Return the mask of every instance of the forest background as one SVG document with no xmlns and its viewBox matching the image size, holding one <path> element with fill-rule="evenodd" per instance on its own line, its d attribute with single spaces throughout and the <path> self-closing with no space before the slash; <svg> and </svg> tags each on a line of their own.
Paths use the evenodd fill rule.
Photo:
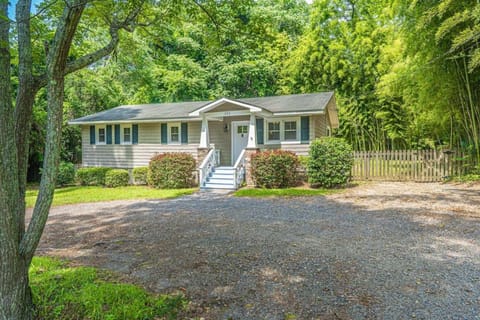
<svg viewBox="0 0 480 320">
<path fill-rule="evenodd" d="M 357 150 L 387 150 L 444 148 L 465 149 L 475 158 L 480 159 L 480 3 L 476 0 L 317 0 L 312 3 L 302 0 L 171 1 L 149 8 L 151 16 L 161 18 L 139 26 L 132 32 L 121 33 L 120 43 L 112 54 L 84 69 L 66 76 L 61 160 L 77 163 L 81 162 L 81 140 L 79 128 L 65 124 L 68 120 L 121 105 L 185 101 L 211 100 L 223 96 L 234 98 L 328 91 L 335 90 L 340 116 L 340 127 L 335 135 L 346 139 Z M 36 1 L 36 17 L 32 21 L 34 40 L 34 59 L 42 61 L 62 6 L 54 1 Z M 38 179 L 43 156 L 46 121 L 46 91 L 42 88 L 36 98 L 30 142 L 29 181 Z M 81 35 L 70 59 L 84 55 L 82 48 L 89 50 L 105 45 L 106 20 L 102 14 L 87 10 L 77 32 Z M 38 73 L 44 64 L 38 62 Z"/>
</svg>

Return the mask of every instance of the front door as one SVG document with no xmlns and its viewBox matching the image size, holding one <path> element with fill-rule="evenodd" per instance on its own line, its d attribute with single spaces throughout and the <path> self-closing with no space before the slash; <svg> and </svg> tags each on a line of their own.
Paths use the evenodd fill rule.
<svg viewBox="0 0 480 320">
<path fill-rule="evenodd" d="M 249 121 L 238 121 L 236 122 L 232 122 L 232 157 L 231 162 L 233 166 L 243 149 L 245 149 L 248 143 L 248 135 Z"/>
</svg>

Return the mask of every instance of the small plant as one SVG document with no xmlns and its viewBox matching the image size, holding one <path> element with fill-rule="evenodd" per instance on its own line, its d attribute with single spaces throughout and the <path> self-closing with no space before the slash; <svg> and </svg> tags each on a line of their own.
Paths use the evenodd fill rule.
<svg viewBox="0 0 480 320">
<path fill-rule="evenodd" d="M 129 174 L 127 170 L 121 169 L 113 169 L 109 171 L 108 171 L 105 176 L 105 185 L 108 187 L 118 187 L 127 186 L 129 183 Z"/>
<path fill-rule="evenodd" d="M 298 182 L 298 171 L 299 161 L 297 156 L 292 152 L 280 150 L 276 150 L 272 151 L 265 151 L 257 153 L 252 156 L 251 163 L 252 167 L 251 170 L 252 177 L 257 187 L 266 188 L 285 188 L 295 186 Z"/>
<path fill-rule="evenodd" d="M 158 188 L 171 188 L 175 189 L 182 188 L 187 188 L 193 186 L 194 182 L 194 177 L 193 173 L 196 167 L 195 159 L 190 154 L 184 153 L 165 153 L 154 156 L 149 163 L 148 175 L 147 179 L 149 185 Z"/>
<path fill-rule="evenodd" d="M 82 185 L 103 186 L 105 185 L 105 176 L 108 171 L 113 170 L 110 168 L 100 167 L 97 167 L 93 168 L 82 168 L 78 170 L 77 169 L 76 177 L 77 181 Z"/>
<path fill-rule="evenodd" d="M 134 184 L 139 185 L 145 185 L 147 184 L 148 172 L 148 167 L 138 167 L 133 169 L 133 174 Z"/>
<path fill-rule="evenodd" d="M 353 151 L 350 145 L 342 139 L 336 138 L 323 138 L 313 141 L 310 147 L 309 158 L 307 168 L 308 182 L 315 187 L 320 186 L 328 188 L 337 187 L 344 185 L 348 182 L 353 164 Z"/>
<path fill-rule="evenodd" d="M 56 181 L 56 185 L 58 186 L 62 186 L 69 185 L 73 183 L 75 179 L 75 168 L 73 163 L 67 162 L 61 162 L 58 168 L 58 171 Z"/>
</svg>

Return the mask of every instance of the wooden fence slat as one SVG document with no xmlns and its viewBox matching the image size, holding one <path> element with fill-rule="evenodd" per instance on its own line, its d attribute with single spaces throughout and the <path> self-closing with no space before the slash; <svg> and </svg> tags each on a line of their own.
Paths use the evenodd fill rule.
<svg viewBox="0 0 480 320">
<path fill-rule="evenodd" d="M 351 176 L 356 180 L 377 180 L 430 182 L 441 181 L 447 177 L 463 174 L 466 172 L 466 168 L 474 164 L 473 159 L 467 159 L 462 151 L 448 152 L 433 150 L 398 150 L 390 151 L 356 151 L 353 153 L 354 159 Z"/>
</svg>

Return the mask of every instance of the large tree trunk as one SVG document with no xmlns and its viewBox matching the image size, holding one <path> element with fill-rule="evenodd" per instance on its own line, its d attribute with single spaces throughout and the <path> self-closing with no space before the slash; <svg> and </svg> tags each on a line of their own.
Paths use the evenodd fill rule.
<svg viewBox="0 0 480 320">
<path fill-rule="evenodd" d="M 0 150 L 0 281 L 0 319 L 32 319 L 32 302 L 28 280 L 28 273 L 29 261 L 19 254 L 19 243 L 22 236 L 22 228 L 18 225 L 22 221 L 18 215 L 17 206 L 21 198 L 19 194 L 17 152 L 15 137 L 14 114 L 11 97 L 10 67 L 9 36 L 9 20 L 0 19 Z M 7 1 L 0 1 L 0 15 L 7 16 Z"/>
</svg>

